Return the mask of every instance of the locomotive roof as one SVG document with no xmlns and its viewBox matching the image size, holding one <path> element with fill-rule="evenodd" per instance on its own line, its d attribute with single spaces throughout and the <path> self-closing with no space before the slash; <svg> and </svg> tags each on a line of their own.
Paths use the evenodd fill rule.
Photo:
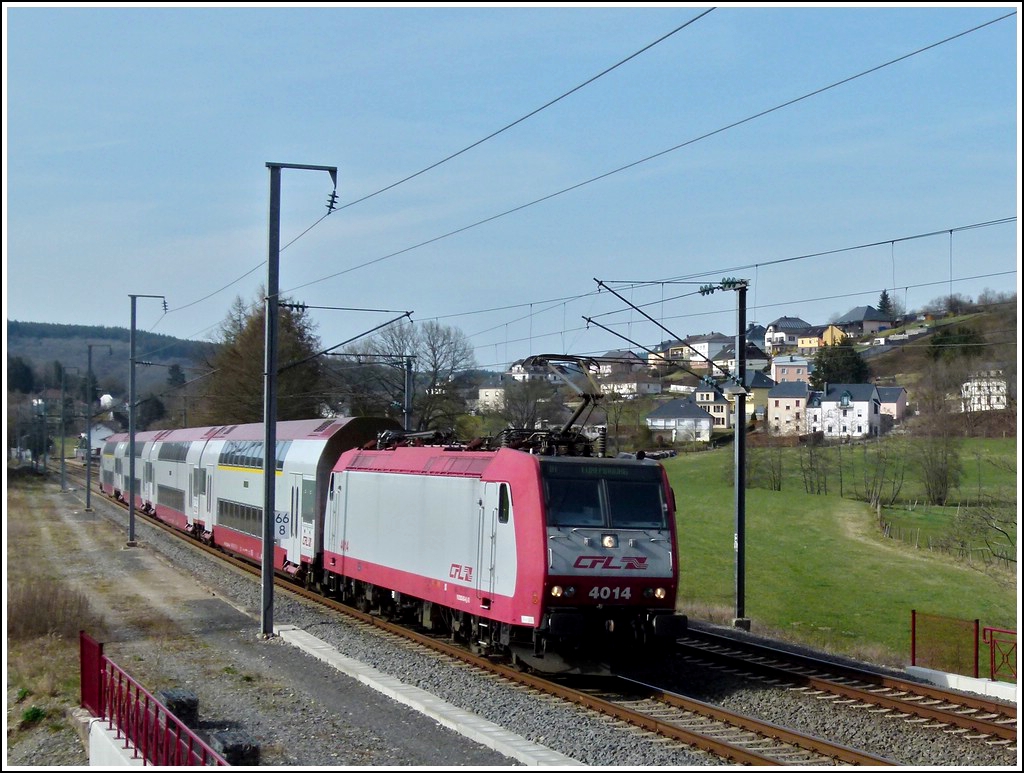
<svg viewBox="0 0 1024 773">
<path fill-rule="evenodd" d="M 342 455 L 335 467 L 336 471 L 365 471 L 470 477 L 482 477 L 491 465 L 503 466 L 512 463 L 522 463 L 527 460 L 538 465 L 553 464 L 564 465 L 621 467 L 626 466 L 647 467 L 646 463 L 611 458 L 537 455 L 504 447 L 494 451 L 468 451 L 455 447 L 433 446 L 406 446 L 384 450 L 354 450 Z"/>
<path fill-rule="evenodd" d="M 381 472 L 411 473 L 481 477 L 485 469 L 494 462 L 498 453 L 520 453 L 504 449 L 497 451 L 467 451 L 439 446 L 407 446 L 387 450 L 367 451 L 353 451 L 342 456 L 335 468 L 337 470 L 359 470 Z"/>
</svg>

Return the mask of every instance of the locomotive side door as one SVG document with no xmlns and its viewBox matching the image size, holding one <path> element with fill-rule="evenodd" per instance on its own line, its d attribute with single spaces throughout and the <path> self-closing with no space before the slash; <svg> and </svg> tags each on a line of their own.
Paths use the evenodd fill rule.
<svg viewBox="0 0 1024 773">
<path fill-rule="evenodd" d="M 478 535 L 478 545 L 475 578 L 475 585 L 478 596 L 490 596 L 494 591 L 496 536 L 499 483 L 483 482 L 483 495 L 480 501 Z"/>
<path fill-rule="evenodd" d="M 499 595 L 511 596 L 514 592 L 516 576 L 516 552 L 510 488 L 508 483 L 485 482 L 480 515 L 477 582 L 476 587 L 479 594 L 488 596 Z"/>
</svg>

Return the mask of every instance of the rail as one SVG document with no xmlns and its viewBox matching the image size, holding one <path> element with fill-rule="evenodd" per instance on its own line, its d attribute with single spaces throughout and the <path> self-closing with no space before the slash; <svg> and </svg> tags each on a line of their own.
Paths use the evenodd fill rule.
<svg viewBox="0 0 1024 773">
<path fill-rule="evenodd" d="M 104 654 L 102 644 L 81 630 L 80 642 L 81 706 L 97 718 L 106 721 L 108 728 L 115 731 L 117 739 L 123 739 L 125 749 L 131 748 L 133 759 L 142 759 L 144 765 L 188 767 L 193 766 L 228 766 L 228 762 L 195 734 L 154 697 Z"/>
</svg>

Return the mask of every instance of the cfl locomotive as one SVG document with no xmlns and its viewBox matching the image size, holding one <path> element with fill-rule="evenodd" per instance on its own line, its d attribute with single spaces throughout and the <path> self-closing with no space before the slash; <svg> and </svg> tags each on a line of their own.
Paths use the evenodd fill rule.
<svg viewBox="0 0 1024 773">
<path fill-rule="evenodd" d="M 360 417 L 278 422 L 274 571 L 367 611 L 412 622 L 493 655 L 510 658 L 528 668 L 553 673 L 592 670 L 605 655 L 669 641 L 685 629 L 686 617 L 674 613 L 678 575 L 674 497 L 662 465 L 647 460 L 603 458 L 594 442 L 578 432 L 509 430 L 495 438 L 462 445 L 435 433 L 405 433 L 391 420 Z M 261 560 L 263 525 L 263 424 L 251 424 L 136 433 L 136 507 L 208 543 L 258 564 Z M 109 437 L 101 459 L 100 486 L 107 495 L 123 499 L 128 496 L 128 435 Z"/>
</svg>

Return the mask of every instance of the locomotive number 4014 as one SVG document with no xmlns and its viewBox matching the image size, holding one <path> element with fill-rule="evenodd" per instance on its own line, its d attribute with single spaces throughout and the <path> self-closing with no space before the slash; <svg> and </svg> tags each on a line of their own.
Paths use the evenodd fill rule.
<svg viewBox="0 0 1024 773">
<path fill-rule="evenodd" d="M 629 600 L 631 597 L 631 587 L 627 587 L 595 586 L 589 591 L 588 596 L 597 600 Z"/>
</svg>

